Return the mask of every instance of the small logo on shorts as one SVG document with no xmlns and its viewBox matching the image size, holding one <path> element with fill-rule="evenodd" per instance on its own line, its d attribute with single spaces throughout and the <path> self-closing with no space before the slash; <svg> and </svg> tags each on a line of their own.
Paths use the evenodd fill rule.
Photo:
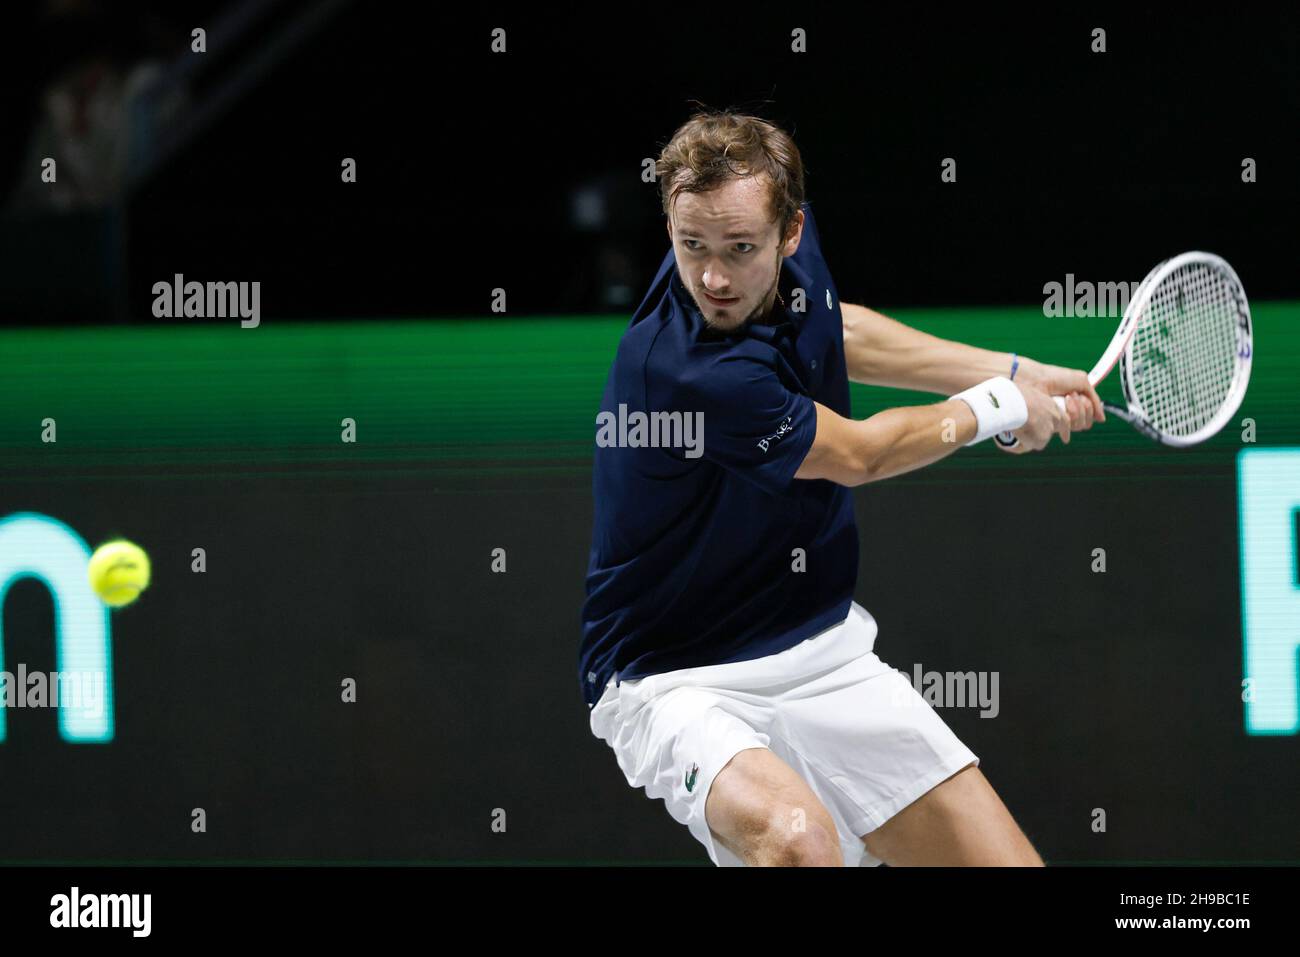
<svg viewBox="0 0 1300 957">
<path fill-rule="evenodd" d="M 696 782 L 697 774 L 699 769 L 696 763 L 686 775 L 684 781 L 685 787 L 688 792 L 693 791 L 693 788 Z"/>
</svg>

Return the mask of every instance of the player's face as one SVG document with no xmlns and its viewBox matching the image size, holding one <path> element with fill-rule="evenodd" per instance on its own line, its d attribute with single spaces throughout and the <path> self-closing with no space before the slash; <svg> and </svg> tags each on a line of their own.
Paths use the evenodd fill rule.
<svg viewBox="0 0 1300 957">
<path fill-rule="evenodd" d="M 681 193 L 676 196 L 669 225 L 679 275 L 708 326 L 724 331 L 731 331 L 768 315 L 776 296 L 781 259 L 796 251 L 803 222 L 799 212 L 790 240 L 782 243 L 777 224 L 768 219 L 768 188 L 766 180 L 748 177 L 735 179 L 708 193 Z"/>
</svg>

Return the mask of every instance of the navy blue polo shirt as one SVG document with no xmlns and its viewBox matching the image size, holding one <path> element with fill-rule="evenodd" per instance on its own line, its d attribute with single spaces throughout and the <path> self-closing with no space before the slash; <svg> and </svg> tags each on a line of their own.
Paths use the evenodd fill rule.
<svg viewBox="0 0 1300 957">
<path fill-rule="evenodd" d="M 754 323 L 729 335 L 708 330 L 678 275 L 671 247 L 621 340 L 602 397 L 593 466 L 594 524 L 582 618 L 579 675 L 586 703 L 593 707 L 612 676 L 621 681 L 679 669 L 748 660 L 777 653 L 847 618 L 857 575 L 858 543 L 850 490 L 829 481 L 793 479 L 815 438 L 815 401 L 848 418 L 850 406 L 839 299 L 820 245 L 810 204 L 804 203 L 805 224 L 798 251 L 782 260 L 778 287 L 787 305 L 783 321 L 774 325 Z"/>
</svg>

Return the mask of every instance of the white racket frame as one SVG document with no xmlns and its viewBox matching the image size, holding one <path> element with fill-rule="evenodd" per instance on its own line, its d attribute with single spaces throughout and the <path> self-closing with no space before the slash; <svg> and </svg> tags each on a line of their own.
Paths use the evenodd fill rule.
<svg viewBox="0 0 1300 957">
<path fill-rule="evenodd" d="M 1201 443 L 1219 432 L 1236 412 L 1245 396 L 1253 361 L 1253 333 L 1248 301 L 1239 278 L 1229 263 L 1217 255 L 1201 251 L 1190 251 L 1176 255 L 1156 265 L 1141 282 L 1134 296 L 1129 302 L 1108 347 L 1089 373 L 1088 378 L 1094 388 L 1107 376 L 1123 356 L 1120 374 L 1127 408 L 1104 402 L 1105 410 L 1128 422 L 1148 437 L 1172 447 L 1186 447 Z M 1207 265 L 1225 274 L 1233 284 L 1238 313 L 1236 332 L 1236 366 L 1226 399 L 1214 417 L 1190 435 L 1181 436 L 1165 433 L 1151 424 L 1145 411 L 1135 397 L 1129 350 L 1139 317 L 1149 304 L 1153 291 L 1169 275 L 1179 269 L 1194 263 Z M 1020 441 L 1011 433 L 1002 433 L 997 439 L 1005 448 L 1014 448 Z M 1053 396 L 1059 408 L 1065 409 L 1064 396 Z"/>
</svg>

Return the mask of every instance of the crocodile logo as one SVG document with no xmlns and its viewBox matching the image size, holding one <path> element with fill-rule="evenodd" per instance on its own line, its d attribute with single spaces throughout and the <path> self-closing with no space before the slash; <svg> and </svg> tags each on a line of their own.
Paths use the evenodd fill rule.
<svg viewBox="0 0 1300 957">
<path fill-rule="evenodd" d="M 685 788 L 689 792 L 693 791 L 696 781 L 699 768 L 697 764 L 693 764 L 692 768 L 686 775 L 684 779 Z"/>
</svg>

